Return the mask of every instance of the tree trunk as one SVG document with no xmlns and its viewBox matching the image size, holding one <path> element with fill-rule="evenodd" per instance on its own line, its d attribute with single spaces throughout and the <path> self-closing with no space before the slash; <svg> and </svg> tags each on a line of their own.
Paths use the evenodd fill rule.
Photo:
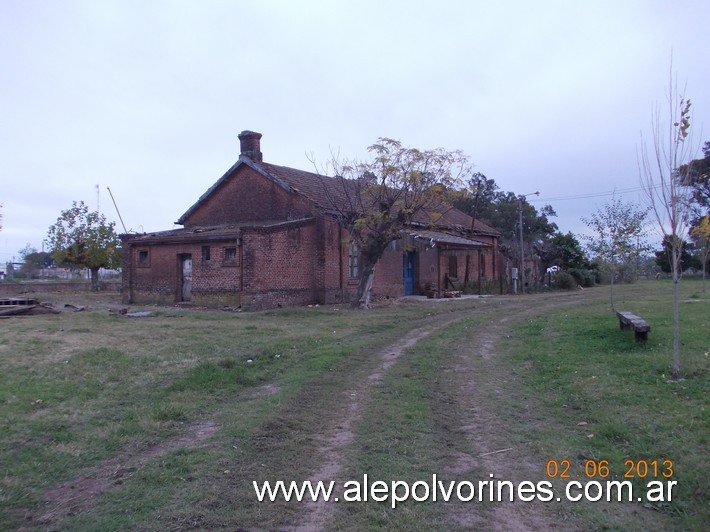
<svg viewBox="0 0 710 532">
<path fill-rule="evenodd" d="M 365 265 L 362 272 L 359 282 L 356 296 L 352 303 L 352 308 L 368 309 L 369 307 L 371 292 L 374 280 L 375 270 L 375 265 Z"/>
<path fill-rule="evenodd" d="M 614 289 L 615 265 L 615 258 L 613 254 L 611 259 L 610 280 L 610 298 L 611 308 L 612 312 L 615 312 L 614 297 Z"/>
<path fill-rule="evenodd" d="M 94 291 L 98 291 L 99 289 L 99 268 L 92 268 L 90 269 L 91 279 L 91 290 Z"/>
<path fill-rule="evenodd" d="M 679 267 L 680 269 L 679 258 L 680 254 L 677 249 L 673 245 L 672 254 L 672 270 L 674 289 L 673 311 L 674 327 L 673 350 L 673 378 L 677 380 L 681 375 L 679 347 L 680 334 L 679 305 L 679 288 L 680 276 Z"/>
</svg>

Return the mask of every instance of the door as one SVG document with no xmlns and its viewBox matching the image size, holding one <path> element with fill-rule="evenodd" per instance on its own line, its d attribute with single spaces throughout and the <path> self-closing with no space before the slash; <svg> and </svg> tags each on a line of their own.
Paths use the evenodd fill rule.
<svg viewBox="0 0 710 532">
<path fill-rule="evenodd" d="M 415 277 L 415 251 L 404 253 L 403 258 L 403 270 L 404 292 L 405 295 L 414 295 Z"/>
<path fill-rule="evenodd" d="M 191 301 L 192 281 L 192 260 L 191 255 L 183 255 L 181 258 L 181 301 Z"/>
</svg>

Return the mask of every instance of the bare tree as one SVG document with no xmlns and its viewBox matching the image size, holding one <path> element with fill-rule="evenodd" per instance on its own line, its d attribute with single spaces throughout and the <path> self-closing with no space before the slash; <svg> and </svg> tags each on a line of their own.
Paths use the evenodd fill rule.
<svg viewBox="0 0 710 532">
<path fill-rule="evenodd" d="M 680 340 L 679 307 L 679 284 L 682 274 L 682 270 L 680 261 L 684 237 L 687 233 L 691 204 L 692 191 L 689 185 L 690 162 L 693 158 L 693 147 L 689 138 L 691 101 L 680 94 L 671 74 L 668 89 L 666 109 L 658 105 L 654 110 L 651 121 L 651 137 L 649 141 L 641 134 L 641 147 L 638 156 L 641 183 L 658 226 L 664 237 L 669 242 L 671 270 L 674 289 L 673 307 L 674 323 L 673 358 L 673 377 L 677 379 L 681 375 L 679 346 Z"/>
<path fill-rule="evenodd" d="M 424 150 L 404 147 L 399 141 L 387 138 L 379 138 L 377 142 L 368 148 L 373 158 L 368 161 L 341 162 L 335 155 L 329 163 L 337 178 L 322 178 L 324 191 L 328 197 L 328 210 L 349 233 L 351 243 L 359 253 L 361 263 L 358 269 L 358 286 L 355 298 L 352 302 L 353 307 L 368 308 L 377 263 L 391 242 L 402 237 L 402 229 L 413 222 L 435 225 L 449 207 L 443 198 L 446 190 L 461 184 L 463 177 L 471 172 L 468 158 L 460 151 L 449 152 L 442 149 Z"/>
</svg>

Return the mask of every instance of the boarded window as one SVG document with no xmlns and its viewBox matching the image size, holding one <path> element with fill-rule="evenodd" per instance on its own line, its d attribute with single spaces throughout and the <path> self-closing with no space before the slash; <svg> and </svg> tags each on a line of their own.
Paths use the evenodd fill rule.
<svg viewBox="0 0 710 532">
<path fill-rule="evenodd" d="M 145 267 L 150 266 L 150 258 L 148 250 L 139 250 L 138 253 L 138 266 Z"/>
<path fill-rule="evenodd" d="M 211 251 L 210 246 L 206 245 L 205 245 L 203 246 L 202 247 L 202 260 L 205 261 L 209 261 L 210 259 Z"/>
<path fill-rule="evenodd" d="M 350 248 L 349 257 L 349 278 L 359 278 L 360 262 L 360 252 L 359 248 L 356 244 L 352 244 Z"/>
<path fill-rule="evenodd" d="M 235 247 L 228 247 L 224 249 L 224 266 L 238 266 L 238 261 L 237 248 Z"/>
<path fill-rule="evenodd" d="M 486 263 L 485 256 L 482 252 L 479 256 L 480 260 L 479 267 L 479 269 L 481 277 L 485 277 L 486 273 Z"/>
<path fill-rule="evenodd" d="M 458 276 L 458 265 L 457 256 L 453 255 L 449 257 L 449 264 L 448 273 L 450 278 L 457 278 Z"/>
</svg>

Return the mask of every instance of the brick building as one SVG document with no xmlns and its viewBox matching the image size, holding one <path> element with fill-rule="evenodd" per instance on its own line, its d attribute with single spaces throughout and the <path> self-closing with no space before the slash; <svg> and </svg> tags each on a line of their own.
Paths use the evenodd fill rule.
<svg viewBox="0 0 710 532">
<path fill-rule="evenodd" d="M 206 306 L 239 306 L 250 311 L 280 306 L 351 301 L 357 287 L 359 256 L 356 248 L 350 244 L 347 232 L 332 215 L 333 206 L 342 190 L 342 180 L 263 162 L 259 133 L 245 131 L 240 134 L 241 154 L 237 162 L 180 217 L 178 222 L 183 228 L 153 233 L 121 235 L 123 250 L 123 303 L 173 304 L 184 301 Z M 437 296 L 452 286 L 496 280 L 502 274 L 497 231 L 455 209 L 448 209 L 435 226 L 413 223 L 388 249 L 377 264 L 372 296 L 398 296 L 428 292 Z"/>
</svg>

